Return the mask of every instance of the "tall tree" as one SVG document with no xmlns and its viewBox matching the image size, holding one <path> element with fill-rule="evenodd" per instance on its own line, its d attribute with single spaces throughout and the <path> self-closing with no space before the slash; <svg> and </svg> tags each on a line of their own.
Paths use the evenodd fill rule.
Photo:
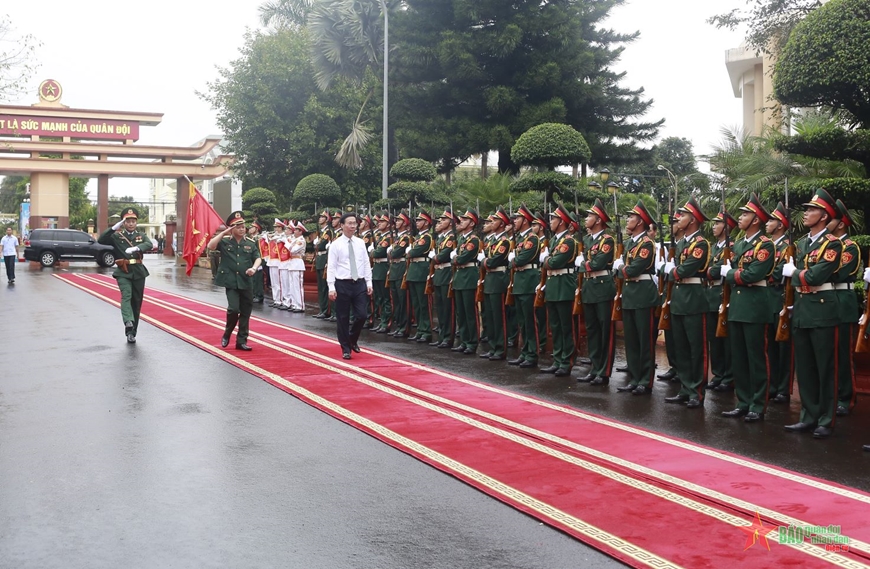
<svg viewBox="0 0 870 569">
<path fill-rule="evenodd" d="M 36 48 L 41 44 L 31 35 L 21 35 L 17 34 L 8 16 L 1 16 L 0 21 L 0 101 L 13 99 L 22 93 L 28 85 L 28 81 L 37 67 L 36 61 L 34 56 Z"/>
<path fill-rule="evenodd" d="M 654 138 L 663 121 L 639 122 L 653 101 L 643 99 L 643 89 L 631 90 L 620 85 L 626 76 L 611 70 L 626 45 L 638 37 L 638 33 L 622 34 L 600 27 L 610 10 L 625 0 L 555 0 L 543 3 L 530 0 L 507 2 L 500 0 L 406 0 L 407 9 L 397 15 L 396 34 L 398 44 L 396 74 L 403 96 L 401 124 L 403 141 L 430 140 L 417 125 L 442 124 L 442 130 L 435 133 L 442 146 L 466 155 L 495 149 L 499 151 L 499 172 L 516 172 L 518 167 L 510 160 L 510 150 L 519 135 L 537 124 L 552 122 L 568 123 L 584 136 L 592 152 L 593 164 L 619 165 L 636 161 L 645 153 L 637 144 Z M 422 146 L 410 150 L 424 158 L 437 159 Z"/>
<path fill-rule="evenodd" d="M 823 4 L 824 0 L 745 0 L 750 9 L 736 8 L 708 19 L 708 23 L 717 27 L 732 30 L 748 27 L 746 43 L 760 53 L 777 54 L 785 44 L 793 28 L 810 13 Z"/>
</svg>

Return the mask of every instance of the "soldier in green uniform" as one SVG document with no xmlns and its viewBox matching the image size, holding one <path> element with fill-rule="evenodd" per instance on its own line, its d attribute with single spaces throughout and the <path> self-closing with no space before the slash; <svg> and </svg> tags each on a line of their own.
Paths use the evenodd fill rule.
<svg viewBox="0 0 870 569">
<path fill-rule="evenodd" d="M 539 340 L 536 324 L 534 301 L 535 297 L 535 288 L 540 282 L 539 258 L 541 250 L 541 239 L 532 229 L 532 225 L 535 220 L 534 214 L 523 204 L 518 208 L 513 221 L 516 244 L 515 249 L 508 255 L 511 265 L 512 293 L 518 318 L 519 332 L 522 343 L 518 358 L 507 361 L 511 365 L 517 365 L 522 368 L 536 367 L 538 362 Z"/>
<path fill-rule="evenodd" d="M 747 203 L 742 207 L 738 222 L 739 229 L 744 232 L 744 238 L 734 243 L 733 262 L 725 261 L 720 268 L 726 283 L 731 286 L 730 307 L 728 311 L 728 339 L 731 345 L 732 366 L 737 397 L 737 408 L 723 412 L 721 416 L 733 418 L 743 417 L 745 422 L 754 422 L 762 420 L 766 411 L 769 374 L 769 366 L 765 345 L 768 335 L 768 328 L 774 323 L 771 312 L 761 307 L 769 307 L 769 294 L 766 288 L 775 263 L 775 247 L 772 241 L 763 234 L 763 229 L 770 216 L 761 203 L 756 194 L 752 193 Z"/>
<path fill-rule="evenodd" d="M 264 278 L 262 272 L 262 268 L 258 268 L 257 274 L 253 278 L 253 303 L 264 303 Z M 262 248 L 260 244 L 260 238 L 259 234 L 262 228 L 258 222 L 254 221 L 248 229 L 248 237 L 256 242 L 260 248 L 262 253 Z"/>
<path fill-rule="evenodd" d="M 579 255 L 576 260 L 579 272 L 583 273 L 582 297 L 589 353 L 591 364 L 588 374 L 579 378 L 577 382 L 588 382 L 594 385 L 607 385 L 612 371 L 615 348 L 612 314 L 616 288 L 611 270 L 615 254 L 615 238 L 605 232 L 610 219 L 601 200 L 597 198 L 591 209 L 587 210 L 585 225 L 588 236 L 586 240 L 585 253 Z"/>
<path fill-rule="evenodd" d="M 454 220 L 452 210 L 446 208 L 437 221 L 435 229 L 437 233 L 434 255 L 435 270 L 433 278 L 434 292 L 434 302 L 438 320 L 439 340 L 429 344 L 439 348 L 453 348 L 455 324 L 453 306 L 453 299 L 448 295 L 453 272 L 452 270 L 451 255 L 456 250 L 457 242 L 456 236 L 453 230 Z"/>
<path fill-rule="evenodd" d="M 325 273 L 328 260 L 328 247 L 333 237 L 333 233 L 330 224 L 330 215 L 328 210 L 324 210 L 318 218 L 319 232 L 318 236 L 314 239 L 315 251 L 315 256 L 314 267 L 317 277 L 318 303 L 319 311 L 313 318 L 325 319 L 329 317 L 330 313 L 330 303 L 328 297 L 328 286 L 326 282 Z M 272 286 L 278 286 L 276 282 Z"/>
<path fill-rule="evenodd" d="M 773 272 L 768 280 L 768 290 L 770 298 L 770 309 L 774 321 L 778 323 L 780 312 L 785 309 L 784 287 L 782 269 L 788 258 L 786 253 L 790 243 L 786 233 L 790 225 L 788 213 L 783 203 L 779 202 L 775 210 L 771 212 L 771 216 L 766 225 L 767 234 L 774 243 L 776 259 Z M 770 380 L 768 401 L 776 403 L 784 403 L 788 402 L 791 389 L 791 379 L 793 375 L 793 346 L 792 337 L 790 332 L 786 341 L 776 341 L 778 325 L 770 326 L 768 338 L 768 357 L 770 369 Z"/>
<path fill-rule="evenodd" d="M 493 242 L 494 235 L 493 230 L 493 214 L 489 214 L 483 221 L 481 232 L 481 249 L 478 254 L 477 261 L 482 265 L 486 257 Z M 476 304 L 480 317 L 480 343 L 490 343 L 490 319 L 486 302 L 481 302 Z M 478 287 L 483 286 L 483 282 L 484 275 L 481 273 L 478 280 Z"/>
<path fill-rule="evenodd" d="M 535 306 L 535 324 L 537 332 L 538 352 L 539 356 L 546 354 L 549 328 L 546 303 L 542 306 Z M 537 210 L 532 223 L 532 233 L 538 237 L 540 243 L 538 256 L 536 257 L 539 266 L 538 271 L 540 274 L 541 255 L 546 251 L 548 253 L 549 241 L 547 232 L 549 225 L 549 221 L 545 215 Z M 540 283 L 540 276 L 536 288 Z"/>
<path fill-rule="evenodd" d="M 393 330 L 388 335 L 395 337 L 409 337 L 409 321 L 407 295 L 407 290 L 402 288 L 402 284 L 407 268 L 407 251 L 413 241 L 409 232 L 410 222 L 409 214 L 401 211 L 395 218 L 396 235 L 394 244 L 388 248 L 388 255 L 390 259 L 389 278 L 389 286 L 392 304 Z"/>
<path fill-rule="evenodd" d="M 665 343 L 666 354 L 668 363 L 668 370 L 656 376 L 660 380 L 664 381 L 679 382 L 676 363 L 677 359 L 674 345 L 673 332 L 672 327 L 668 327 L 663 332 Z M 670 220 L 671 241 L 674 245 L 673 251 L 675 256 L 683 237 L 683 232 L 679 227 L 679 222 L 680 213 L 676 210 Z M 671 247 L 669 246 L 664 252 L 664 263 L 661 263 L 658 269 L 659 277 L 665 285 L 664 290 L 666 289 L 668 278 L 663 269 L 665 263 L 673 260 L 670 255 Z M 662 307 L 667 300 L 664 292 L 661 296 Z"/>
<path fill-rule="evenodd" d="M 358 235 L 364 242 L 366 249 L 369 254 L 370 265 L 371 263 L 371 254 L 373 250 L 374 237 L 373 226 L 373 220 L 370 214 L 359 217 Z M 367 310 L 366 319 L 362 327 L 368 329 L 372 328 L 377 315 L 376 314 L 374 303 L 374 291 L 367 304 Z"/>
<path fill-rule="evenodd" d="M 711 247 L 711 259 L 707 274 L 707 293 L 709 304 L 707 319 L 707 335 L 710 364 L 713 377 L 706 387 L 719 392 L 732 391 L 734 387 L 734 377 L 731 364 L 731 343 L 727 337 L 717 337 L 716 333 L 718 322 L 719 311 L 722 301 L 724 275 L 721 268 L 725 261 L 724 256 L 725 248 L 732 248 L 731 232 L 737 225 L 737 221 L 726 211 L 720 211 L 713 219 L 712 235 L 715 241 Z"/>
<path fill-rule="evenodd" d="M 454 296 L 455 315 L 460 342 L 451 350 L 469 355 L 476 353 L 479 339 L 476 304 L 475 299 L 479 274 L 478 263 L 477 259 L 482 247 L 481 239 L 473 232 L 480 219 L 476 211 L 469 209 L 465 214 L 461 215 L 457 230 L 459 234 L 456 250 L 451 253 L 454 270 L 452 285 Z"/>
<path fill-rule="evenodd" d="M 681 390 L 676 396 L 664 398 L 666 402 L 685 403 L 687 408 L 701 408 L 705 397 L 707 362 L 706 322 L 708 302 L 703 283 L 710 257 L 710 244 L 700 232 L 701 225 L 708 220 L 692 196 L 679 210 L 681 214 L 677 224 L 684 234 L 676 259 L 665 264 L 664 271 L 668 278 L 674 280 L 671 304 L 671 322 L 678 374 L 681 384 Z"/>
<path fill-rule="evenodd" d="M 145 281 L 149 273 L 143 262 L 143 253 L 151 250 L 153 245 L 146 233 L 137 229 L 138 211 L 134 208 L 126 208 L 121 214 L 121 220 L 99 237 L 98 243 L 114 246 L 117 266 L 112 275 L 116 280 L 121 294 L 121 312 L 127 343 L 135 343 L 141 308 L 144 296 Z"/>
<path fill-rule="evenodd" d="M 828 229 L 832 235 L 842 241 L 843 245 L 840 268 L 836 271 L 833 281 L 838 299 L 840 321 L 838 327 L 838 352 L 839 364 L 837 381 L 838 387 L 836 415 L 846 416 L 854 405 L 857 396 L 855 382 L 854 366 L 852 354 L 857 340 L 857 322 L 861 316 L 856 295 L 854 291 L 854 283 L 863 267 L 860 250 L 857 244 L 848 237 L 848 229 L 853 226 L 853 221 L 844 203 L 838 199 L 835 203 L 839 216 L 828 225 Z"/>
<path fill-rule="evenodd" d="M 551 215 L 550 228 L 554 236 L 551 252 L 542 253 L 542 269 L 546 269 L 547 277 L 544 291 L 547 305 L 549 323 L 553 344 L 553 365 L 540 370 L 545 373 L 552 373 L 558 376 L 569 376 L 573 364 L 575 348 L 572 311 L 576 285 L 576 275 L 574 263 L 578 248 L 577 243 L 568 233 L 568 227 L 571 222 L 571 216 L 564 207 L 558 206 Z"/>
<path fill-rule="evenodd" d="M 227 347 L 232 333 L 238 323 L 235 348 L 246 352 L 252 349 L 246 344 L 249 333 L 249 322 L 253 304 L 253 278 L 261 264 L 260 250 L 257 242 L 246 236 L 245 221 L 241 211 L 234 211 L 226 220 L 227 229 L 211 239 L 207 246 L 210 251 L 217 250 L 221 252 L 221 263 L 215 285 L 225 287 L 228 305 L 225 328 L 221 341 L 221 347 Z"/>
<path fill-rule="evenodd" d="M 502 360 L 506 359 L 505 351 L 507 343 L 507 336 L 505 306 L 505 298 L 509 277 L 507 271 L 509 263 L 508 257 L 511 252 L 511 244 L 506 227 L 510 222 L 510 218 L 503 208 L 499 206 L 494 214 L 490 225 L 492 230 L 492 239 L 486 257 L 482 262 L 485 271 L 484 290 L 484 302 L 487 308 L 485 314 L 489 324 L 489 339 L 490 351 L 480 355 L 481 358 L 487 358 L 491 361 Z"/>
<path fill-rule="evenodd" d="M 838 293 L 832 284 L 841 263 L 843 243 L 828 232 L 827 226 L 838 214 L 834 200 L 826 190 L 818 189 L 810 202 L 805 204 L 803 222 L 809 233 L 797 242 L 794 262 L 788 262 L 783 267 L 783 275 L 791 279 L 795 289 L 795 299 L 792 320 L 792 329 L 797 377 L 801 403 L 800 422 L 784 426 L 790 432 L 812 431 L 815 438 L 824 438 L 830 436 L 834 428 L 837 397 L 837 370 L 839 363 L 836 338 L 840 318 L 839 311 Z"/>
<path fill-rule="evenodd" d="M 430 230 L 433 220 L 427 211 L 420 211 L 415 219 L 417 230 L 417 238 L 409 248 L 407 253 L 408 261 L 406 276 L 411 308 L 417 325 L 416 333 L 407 339 L 421 343 L 428 343 L 432 342 L 430 296 L 425 293 L 431 261 L 429 254 L 434 252 L 435 240 Z"/>
<path fill-rule="evenodd" d="M 372 330 L 377 333 L 384 333 L 388 332 L 392 315 L 392 306 L 387 281 L 390 266 L 388 251 L 392 244 L 392 237 L 390 226 L 392 221 L 387 213 L 383 212 L 381 216 L 377 218 L 378 226 L 375 236 L 374 243 L 370 246 L 373 264 L 372 271 L 373 295 L 378 320 Z"/>
<path fill-rule="evenodd" d="M 624 280 L 622 299 L 623 326 L 626 358 L 628 366 L 629 382 L 617 388 L 619 392 L 630 392 L 634 395 L 651 395 L 654 378 L 655 362 L 655 352 L 654 345 L 657 335 L 657 320 L 655 316 L 655 309 L 659 302 L 657 286 L 654 279 L 656 258 L 655 253 L 655 242 L 646 234 L 654 220 L 640 199 L 633 209 L 626 213 L 626 230 L 630 238 L 626 246 L 624 256 L 614 261 L 613 268 L 619 278 Z"/>
<path fill-rule="evenodd" d="M 505 320 L 507 344 L 507 348 L 512 348 L 516 346 L 519 333 L 519 328 L 516 308 L 512 302 L 510 305 L 506 304 L 503 307 L 505 314 Z M 511 252 L 515 251 L 516 241 L 514 231 L 512 212 L 508 212 L 509 221 L 506 227 L 506 236 L 509 242 Z M 510 282 L 510 261 L 507 268 L 508 282 Z"/>
</svg>

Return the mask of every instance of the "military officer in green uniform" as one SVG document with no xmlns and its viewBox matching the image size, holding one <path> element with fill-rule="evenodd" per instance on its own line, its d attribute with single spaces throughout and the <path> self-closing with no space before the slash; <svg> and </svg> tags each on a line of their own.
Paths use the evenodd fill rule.
<svg viewBox="0 0 870 569">
<path fill-rule="evenodd" d="M 372 270 L 373 298 L 376 307 L 375 312 L 379 317 L 371 331 L 378 333 L 384 333 L 388 332 L 392 315 L 392 306 L 387 281 L 390 265 L 388 251 L 392 244 L 392 235 L 390 228 L 392 221 L 387 213 L 383 212 L 381 216 L 377 217 L 377 230 L 374 237 L 374 243 L 370 245 L 373 265 Z"/>
<path fill-rule="evenodd" d="M 571 222 L 571 215 L 560 204 L 550 216 L 550 227 L 553 237 L 551 251 L 542 253 L 542 268 L 548 272 L 544 291 L 547 305 L 549 325 L 553 343 L 553 365 L 540 370 L 545 373 L 552 373 L 558 376 L 569 376 L 573 364 L 575 348 L 572 310 L 576 287 L 576 273 L 574 264 L 578 247 L 577 243 L 568 233 L 568 227 Z"/>
<path fill-rule="evenodd" d="M 542 306 L 535 306 L 535 324 L 537 332 L 538 350 L 538 355 L 545 355 L 548 339 L 548 332 L 549 328 L 546 303 L 544 302 Z M 538 257 L 539 273 L 540 273 L 541 254 L 546 251 L 549 252 L 549 240 L 548 236 L 549 220 L 542 212 L 536 210 L 534 220 L 532 223 L 532 231 L 538 238 L 540 243 Z M 539 280 L 536 287 L 541 284 L 539 275 Z"/>
<path fill-rule="evenodd" d="M 440 348 L 453 348 L 455 323 L 453 305 L 453 299 L 448 296 L 453 273 L 452 269 L 451 256 L 456 249 L 457 243 L 456 235 L 453 228 L 455 222 L 451 208 L 445 210 L 438 219 L 435 228 L 437 235 L 434 251 L 435 255 L 433 260 L 435 267 L 433 279 L 434 291 L 434 303 L 438 320 L 439 338 L 437 342 L 430 343 L 430 345 Z"/>
<path fill-rule="evenodd" d="M 718 325 L 719 311 L 723 301 L 723 289 L 724 275 L 721 268 L 725 261 L 724 254 L 727 248 L 730 252 L 732 247 L 731 232 L 737 225 L 737 220 L 726 211 L 720 211 L 713 219 L 712 235 L 715 241 L 711 246 L 711 259 L 707 274 L 707 294 L 709 302 L 707 321 L 707 336 L 711 370 L 713 377 L 706 387 L 719 392 L 732 391 L 734 387 L 734 377 L 732 371 L 730 342 L 727 337 L 717 337 L 716 332 Z"/>
<path fill-rule="evenodd" d="M 253 276 L 256 275 L 262 261 L 258 243 L 246 236 L 245 221 L 241 211 L 234 211 L 226 220 L 227 229 L 210 240 L 207 246 L 210 251 L 217 250 L 221 252 L 221 262 L 215 284 L 225 288 L 228 304 L 225 328 L 221 341 L 221 347 L 227 347 L 232 333 L 238 323 L 238 329 L 235 346 L 237 350 L 248 351 L 252 350 L 247 344 L 249 332 L 249 322 L 253 304 Z"/>
<path fill-rule="evenodd" d="M 761 307 L 769 307 L 768 278 L 774 269 L 775 259 L 775 247 L 772 241 L 762 233 L 769 216 L 756 194 L 752 193 L 747 203 L 742 207 L 738 222 L 739 229 L 744 232 L 744 238 L 734 243 L 733 262 L 727 259 L 720 267 L 726 283 L 732 287 L 728 315 L 728 339 L 731 345 L 732 366 L 737 397 L 737 408 L 721 413 L 725 417 L 736 418 L 743 417 L 745 422 L 754 422 L 762 420 L 766 411 L 769 374 L 768 358 L 764 347 L 770 326 L 774 324 L 771 312 Z"/>
<path fill-rule="evenodd" d="M 330 314 L 330 303 L 328 297 L 328 286 L 326 282 L 325 272 L 328 260 L 328 247 L 334 236 L 330 223 L 330 215 L 328 210 L 324 210 L 320 215 L 318 220 L 319 230 L 318 236 L 314 239 L 315 251 L 315 256 L 314 267 L 317 277 L 318 303 L 319 311 L 313 318 L 323 319 L 328 318 Z M 271 283 L 276 287 L 279 283 Z"/>
<path fill-rule="evenodd" d="M 540 282 L 539 258 L 541 251 L 541 239 L 532 229 L 532 225 L 536 220 L 534 215 L 523 203 L 514 215 L 513 223 L 516 242 L 515 249 L 509 255 L 511 269 L 512 293 L 518 320 L 520 338 L 522 342 L 518 358 L 507 361 L 508 364 L 526 368 L 537 367 L 539 346 L 539 336 L 536 322 L 534 301 L 535 297 L 535 288 Z"/>
<path fill-rule="evenodd" d="M 581 290 L 591 368 L 587 374 L 579 378 L 577 382 L 588 382 L 594 385 L 607 385 L 612 371 L 615 348 L 612 320 L 613 305 L 616 292 L 615 282 L 611 271 L 615 254 L 615 238 L 605 232 L 611 220 L 600 199 L 596 199 L 591 209 L 587 210 L 585 225 L 587 236 L 585 243 L 584 252 L 577 257 L 578 270 L 583 274 L 583 281 Z"/>
<path fill-rule="evenodd" d="M 663 290 L 661 295 L 661 302 L 663 308 L 666 302 L 666 293 L 668 282 L 668 277 L 664 272 L 663 268 L 665 263 L 673 260 L 682 243 L 683 232 L 679 227 L 679 222 L 680 213 L 677 211 L 673 213 L 669 222 L 671 238 L 669 246 L 665 249 L 663 257 L 664 262 L 660 264 L 657 270 L 659 277 L 663 283 Z M 665 342 L 666 353 L 668 364 L 668 370 L 656 376 L 659 380 L 665 381 L 680 382 L 677 375 L 676 358 L 676 352 L 674 346 L 673 331 L 671 325 L 662 331 Z"/>
<path fill-rule="evenodd" d="M 626 212 L 626 231 L 630 238 L 625 248 L 624 256 L 614 261 L 613 268 L 619 278 L 624 280 L 622 298 L 623 327 L 629 382 L 617 388 L 618 392 L 630 392 L 634 395 L 651 395 L 654 378 L 655 364 L 655 343 L 657 336 L 657 321 L 655 309 L 659 302 L 658 290 L 654 279 L 656 258 L 654 241 L 646 234 L 654 220 L 640 199 L 631 211 Z"/>
<path fill-rule="evenodd" d="M 392 303 L 393 330 L 388 335 L 395 337 L 408 337 L 410 324 L 408 312 L 407 291 L 402 285 L 407 268 L 407 252 L 413 241 L 409 231 L 410 223 L 409 213 L 401 212 L 395 218 L 396 233 L 395 242 L 388 250 L 388 255 L 390 259 L 389 278 L 389 285 Z"/>
<path fill-rule="evenodd" d="M 434 258 L 434 248 L 435 240 L 430 230 L 433 220 L 427 211 L 420 211 L 415 219 L 417 230 L 417 237 L 407 251 L 408 261 L 406 276 L 411 308 L 417 326 L 416 333 L 407 339 L 420 343 L 428 343 L 432 341 L 430 296 L 425 293 L 431 263 L 430 252 Z"/>
<path fill-rule="evenodd" d="M 98 243 L 114 246 L 117 266 L 112 275 L 116 280 L 121 294 L 121 312 L 127 343 L 135 343 L 146 279 L 150 275 L 143 262 L 143 253 L 151 250 L 153 245 L 146 233 L 137 229 L 138 212 L 135 208 L 129 207 L 121 212 L 121 220 L 99 237 Z"/>
<path fill-rule="evenodd" d="M 483 220 L 481 231 L 481 249 L 478 254 L 477 260 L 481 267 L 485 259 L 488 254 L 494 238 L 493 227 L 493 214 L 491 214 Z M 480 322 L 480 342 L 485 343 L 490 343 L 490 318 L 488 312 L 488 306 L 486 302 L 482 301 L 477 304 Z M 478 287 L 483 287 L 484 273 L 479 274 Z"/>
<path fill-rule="evenodd" d="M 837 416 L 846 416 L 856 402 L 856 391 L 853 359 L 852 355 L 857 341 L 857 323 L 861 315 L 854 289 L 854 283 L 863 268 L 860 250 L 857 244 L 848 237 L 848 229 L 853 226 L 853 220 L 844 203 L 838 198 L 835 203 L 840 219 L 833 220 L 828 226 L 829 232 L 843 242 L 843 247 L 840 267 L 835 274 L 833 281 L 838 298 L 840 321 L 838 328 L 838 355 L 840 364 L 838 372 Z"/>
<path fill-rule="evenodd" d="M 824 438 L 830 436 L 834 428 L 837 397 L 837 377 L 835 371 L 839 363 L 836 342 L 837 328 L 840 319 L 838 293 L 832 284 L 841 263 L 843 243 L 828 232 L 827 225 L 839 215 L 834 200 L 826 190 L 818 189 L 810 202 L 805 204 L 803 222 L 809 233 L 797 242 L 794 262 L 788 262 L 783 267 L 783 275 L 792 280 L 795 291 L 792 325 L 796 371 L 801 403 L 800 422 L 784 426 L 790 432 L 812 431 L 815 438 Z"/>
<path fill-rule="evenodd" d="M 702 211 L 695 198 L 691 197 L 679 210 L 681 215 L 677 223 L 684 234 L 675 260 L 665 264 L 664 271 L 668 278 L 674 280 L 671 304 L 671 322 L 678 375 L 681 383 L 681 390 L 676 396 L 664 398 L 666 402 L 685 403 L 687 408 L 701 408 L 705 398 L 707 363 L 706 320 L 708 305 L 704 282 L 710 257 L 710 244 L 700 232 L 702 224 L 709 220 Z"/>
<path fill-rule="evenodd" d="M 511 252 L 511 244 L 507 229 L 511 219 L 500 205 L 493 215 L 491 223 L 492 235 L 491 243 L 485 259 L 481 262 L 485 271 L 484 284 L 484 302 L 487 306 L 485 315 L 489 323 L 489 340 L 490 350 L 479 356 L 493 361 L 506 359 L 505 351 L 507 343 L 507 333 L 505 309 L 505 298 L 509 277 L 507 270 L 509 264 L 508 257 Z"/>
<path fill-rule="evenodd" d="M 476 353 L 479 340 L 479 331 L 477 321 L 477 312 L 475 299 L 479 275 L 479 271 L 477 259 L 482 247 L 481 239 L 473 232 L 479 221 L 478 213 L 474 210 L 470 209 L 461 215 L 457 230 L 459 234 L 456 250 L 451 253 L 454 270 L 452 285 L 454 296 L 455 315 L 460 342 L 451 350 L 469 355 Z"/>
<path fill-rule="evenodd" d="M 358 235 L 364 242 L 366 249 L 369 254 L 369 259 L 371 264 L 371 254 L 373 250 L 374 236 L 372 215 L 367 214 L 359 218 Z M 369 329 L 373 327 L 377 315 L 374 304 L 374 291 L 367 302 L 367 312 L 365 321 L 363 327 Z"/>
<path fill-rule="evenodd" d="M 769 393 L 768 400 L 774 403 L 788 403 L 791 388 L 791 381 L 793 374 L 793 347 L 790 318 L 787 325 L 789 333 L 786 341 L 776 341 L 779 321 L 781 311 L 786 310 L 782 269 L 784 265 L 790 258 L 788 251 L 791 242 L 786 233 L 790 226 L 789 214 L 781 201 L 776 208 L 771 213 L 771 217 L 766 226 L 767 233 L 774 245 L 776 252 L 776 260 L 773 271 L 768 280 L 768 289 L 770 297 L 770 310 L 777 325 L 770 327 L 768 338 L 768 356 L 770 371 Z"/>
<path fill-rule="evenodd" d="M 264 303 L 264 278 L 262 273 L 262 269 L 261 267 L 253 278 L 253 303 Z M 258 243 L 260 247 L 260 238 L 259 234 L 262 228 L 258 222 L 254 221 L 248 229 L 248 237 Z M 261 248 L 261 255 L 262 253 L 262 246 Z"/>
</svg>

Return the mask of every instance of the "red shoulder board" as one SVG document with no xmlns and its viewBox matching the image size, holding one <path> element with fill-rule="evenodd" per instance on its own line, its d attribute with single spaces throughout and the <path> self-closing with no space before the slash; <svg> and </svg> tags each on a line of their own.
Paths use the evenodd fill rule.
<svg viewBox="0 0 870 569">
<path fill-rule="evenodd" d="M 760 249 L 757 254 L 756 256 L 757 260 L 762 262 L 766 260 L 769 256 L 769 252 L 765 249 Z"/>
<path fill-rule="evenodd" d="M 824 260 L 830 262 L 836 259 L 837 253 L 835 250 L 827 250 L 824 255 Z"/>
<path fill-rule="evenodd" d="M 760 235 L 760 240 L 763 242 L 767 242 L 771 240 L 766 236 L 762 235 L 761 237 Z"/>
<path fill-rule="evenodd" d="M 838 238 L 830 234 L 826 234 L 827 239 L 830 241 L 834 241 L 838 240 Z"/>
<path fill-rule="evenodd" d="M 698 248 L 695 248 L 692 253 L 693 257 L 699 259 L 703 256 L 703 250 Z"/>
<path fill-rule="evenodd" d="M 854 243 L 852 240 L 847 238 L 847 239 L 844 240 L 844 244 L 847 245 L 853 245 Z"/>
<path fill-rule="evenodd" d="M 698 242 L 700 242 L 704 240 L 704 238 L 703 236 L 699 234 L 700 235 L 696 235 L 695 241 Z"/>
</svg>

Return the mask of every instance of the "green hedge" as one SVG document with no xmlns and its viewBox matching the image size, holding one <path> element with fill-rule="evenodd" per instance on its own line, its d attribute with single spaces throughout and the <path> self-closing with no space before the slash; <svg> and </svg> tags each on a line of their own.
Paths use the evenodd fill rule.
<svg viewBox="0 0 870 569">
<path fill-rule="evenodd" d="M 585 140 L 581 134 L 569 125 L 557 123 L 545 123 L 531 128 L 522 134 L 511 149 L 511 158 L 516 164 L 546 167 L 551 169 L 563 165 L 569 165 L 588 162 L 591 157 L 591 152 Z"/>
<path fill-rule="evenodd" d="M 335 206 L 341 202 L 341 193 L 338 185 L 332 177 L 322 174 L 311 174 L 301 179 L 294 190 L 293 199 L 297 205 L 317 203 L 321 205 Z"/>
<path fill-rule="evenodd" d="M 431 163 L 419 158 L 409 158 L 398 161 L 394 164 L 390 170 L 390 176 L 400 180 L 414 182 L 431 182 L 438 176 L 435 168 Z"/>
</svg>

